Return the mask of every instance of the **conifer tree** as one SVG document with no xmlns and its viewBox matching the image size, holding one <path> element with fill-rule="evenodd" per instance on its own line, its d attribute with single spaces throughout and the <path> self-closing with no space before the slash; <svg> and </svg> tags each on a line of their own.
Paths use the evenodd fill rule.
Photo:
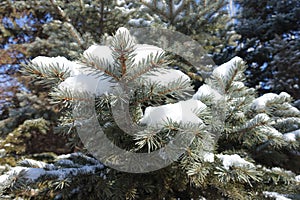
<svg viewBox="0 0 300 200">
<path fill-rule="evenodd" d="M 129 24 L 135 27 L 153 26 L 166 27 L 183 33 L 190 36 L 201 44 L 206 51 L 212 54 L 220 52 L 229 41 L 232 35 L 228 31 L 228 27 L 230 19 L 229 15 L 226 9 L 228 2 L 224 0 L 214 1 L 209 0 L 207 1 L 181 0 L 161 1 L 163 0 L 154 1 L 140 0 L 136 5 L 129 1 L 131 6 L 137 8 L 137 17 L 129 20 Z"/>
<path fill-rule="evenodd" d="M 258 1 L 244 0 L 240 1 L 236 1 L 240 8 L 240 13 L 236 27 L 237 33 L 241 36 L 238 41 L 238 45 L 234 54 L 244 58 L 249 67 L 247 82 L 251 87 L 259 87 L 260 94 L 268 92 L 274 92 L 279 93 L 283 91 L 289 92 L 294 99 L 299 99 L 299 51 L 299 30 L 300 4 L 298 0 L 284 1 L 268 0 Z"/>
<path fill-rule="evenodd" d="M 139 1 L 125 1 L 129 9 L 136 9 L 135 15 L 128 21 L 129 27 L 155 27 L 166 28 L 177 31 L 189 36 L 198 42 L 204 49 L 214 60 L 218 64 L 222 64 L 228 55 L 224 50 L 229 46 L 233 47 L 236 46 L 235 40 L 237 39 L 237 35 L 233 29 L 233 25 L 231 22 L 231 18 L 228 12 L 228 0 L 220 0 L 216 1 L 212 0 L 199 1 L 195 0 L 171 0 L 167 1 L 161 0 L 153 1 L 141 0 Z M 194 81 L 195 89 L 197 89 L 203 82 L 203 77 L 189 62 L 181 58 L 174 56 L 174 65 L 180 66 L 184 72 L 188 74 Z"/>
<path fill-rule="evenodd" d="M 34 153 L 50 152 L 55 153 L 66 153 L 74 150 L 74 147 L 65 145 L 67 141 L 59 135 L 54 135 L 55 129 L 59 115 L 57 108 L 51 104 L 48 100 L 49 87 L 45 87 L 29 77 L 25 77 L 19 72 L 20 64 L 25 63 L 28 59 L 42 55 L 54 56 L 63 55 L 68 58 L 77 58 L 87 47 L 95 42 L 99 42 L 101 37 L 105 33 L 111 33 L 115 31 L 116 27 L 126 24 L 128 18 L 132 12 L 124 13 L 118 6 L 118 1 L 73 1 L 55 0 L 51 1 L 45 0 L 40 1 L 26 0 L 20 0 L 14 1 L 8 0 L 0 3 L 0 58 L 0 131 L 1 141 L 4 140 L 2 146 L 14 140 L 19 140 L 18 144 L 13 145 L 15 149 L 23 149 L 19 151 L 15 151 L 12 147 L 6 154 L 0 164 L 11 164 L 13 167 L 20 157 L 26 155 L 30 157 Z M 37 119 L 46 120 L 47 127 L 42 123 L 36 127 L 25 131 L 26 137 L 22 139 L 20 128 L 31 121 L 36 122 Z M 42 146 L 45 141 L 49 146 Z M 49 133 L 44 136 L 44 132 Z"/>
<path fill-rule="evenodd" d="M 136 44 L 134 39 L 125 28 L 120 28 L 107 45 L 93 45 L 84 52 L 81 60 L 71 61 L 61 57 L 37 57 L 23 69 L 27 74 L 51 86 L 51 101 L 59 105 L 65 114 L 61 119 L 62 131 L 74 132 L 73 137 L 78 138 L 80 128 L 89 123 L 90 118 L 78 119 L 71 110 L 81 105 L 91 104 L 91 98 L 94 102 L 97 120 L 102 126 L 107 137 L 120 147 L 132 152 L 149 154 L 164 147 L 175 137 L 192 135 L 190 144 L 180 157 L 166 167 L 146 173 L 137 173 L 123 172 L 110 166 L 109 162 L 120 163 L 127 161 L 121 158 L 97 160 L 84 147 L 78 144 L 79 152 L 58 157 L 51 163 L 26 159 L 19 163 L 18 167 L 12 168 L 0 177 L 2 197 L 15 196 L 37 199 L 159 199 L 197 199 L 201 198 L 214 199 L 228 198 L 233 199 L 258 199 L 278 197 L 296 199 L 299 195 L 299 169 L 288 170 L 276 156 L 278 152 L 298 153 L 299 149 L 300 111 L 291 105 L 291 96 L 284 92 L 277 94 L 269 93 L 257 98 L 255 89 L 246 87 L 244 83 L 246 64 L 238 56 L 214 69 L 212 75 L 191 98 L 191 87 L 189 77 L 181 71 L 169 68 L 170 61 L 163 50 L 154 46 Z M 136 131 L 132 136 L 128 136 L 115 119 L 113 106 L 121 102 L 128 103 L 131 119 L 138 124 L 143 124 L 145 129 Z M 133 82 L 135 87 L 131 87 L 132 93 L 126 93 L 130 96 L 123 96 L 118 93 L 119 84 L 130 87 Z M 265 154 L 265 161 L 276 160 L 280 162 L 263 162 L 256 157 Z M 224 123 L 217 123 L 218 113 Z M 89 129 L 84 131 L 87 135 L 93 129 Z M 167 159 L 170 157 L 162 155 L 160 159 Z M 137 164 L 130 166 L 139 169 Z"/>
</svg>

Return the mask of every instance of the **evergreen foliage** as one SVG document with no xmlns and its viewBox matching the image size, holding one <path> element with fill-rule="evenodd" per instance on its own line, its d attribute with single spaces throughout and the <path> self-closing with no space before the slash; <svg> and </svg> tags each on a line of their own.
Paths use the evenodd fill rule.
<svg viewBox="0 0 300 200">
<path fill-rule="evenodd" d="M 5 144 L 12 139 L 20 140 L 20 147 L 14 147 L 24 149 L 17 155 L 13 152 L 7 151 L 5 157 L 2 163 L 6 160 L 13 160 L 6 162 L 14 165 L 15 162 L 23 156 L 31 157 L 33 153 L 51 152 L 58 153 L 67 153 L 75 149 L 65 145 L 67 143 L 66 138 L 54 134 L 59 116 L 57 107 L 49 104 L 48 95 L 50 87 L 39 84 L 39 80 L 33 78 L 25 77 L 18 71 L 20 67 L 20 63 L 24 63 L 28 59 L 41 55 L 48 55 L 52 56 L 63 55 L 69 58 L 76 58 L 92 43 L 100 41 L 101 35 L 114 32 L 118 26 L 126 24 L 131 13 L 124 13 L 119 9 L 118 11 L 117 1 L 63 1 L 57 0 L 50 1 L 46 0 L 38 1 L 19 0 L 15 1 L 7 0 L 0 3 L 0 102 L 0 134 L 1 140 Z M 46 136 L 37 131 L 33 133 L 27 133 L 32 136 L 26 138 L 22 138 L 23 132 L 19 134 L 18 128 L 23 126 L 26 121 L 34 120 L 39 118 L 46 120 L 49 125 Z M 10 133 L 15 136 L 7 137 Z M 61 70 L 56 70 L 54 73 Z"/>
<path fill-rule="evenodd" d="M 63 126 L 72 131 L 79 125 L 69 111 L 79 102 L 88 103 L 92 92 L 99 91 L 100 96 L 92 96 L 95 103 L 98 120 L 103 127 L 108 138 L 121 147 L 131 151 L 148 153 L 158 149 L 170 142 L 170 138 L 180 135 L 193 135 L 192 143 L 182 156 L 169 166 L 153 172 L 136 174 L 118 171 L 102 164 L 87 153 L 86 149 L 79 144 L 75 144 L 81 153 L 75 153 L 57 157 L 52 163 L 41 162 L 26 159 L 19 163 L 21 167 L 13 168 L 0 177 L 3 181 L 1 185 L 3 195 L 9 195 L 35 199 L 82 199 L 168 199 L 198 199 L 204 197 L 208 199 L 261 199 L 281 194 L 288 198 L 296 198 L 299 193 L 299 169 L 289 169 L 287 165 L 278 164 L 290 154 L 299 152 L 300 111 L 291 105 L 292 98 L 286 93 L 276 94 L 270 93 L 257 98 L 255 89 L 244 86 L 246 64 L 237 57 L 213 70 L 211 78 L 206 81 L 191 98 L 191 86 L 186 75 L 177 70 L 168 69 L 169 59 L 158 47 L 146 54 L 140 51 L 134 51 L 140 46 L 135 46 L 134 41 L 123 27 L 113 37 L 107 54 L 98 54 L 99 50 L 107 49 L 107 46 L 92 46 L 82 55 L 80 74 L 71 75 L 74 71 L 70 68 L 70 76 L 62 81 L 53 78 L 51 70 L 64 69 L 55 67 L 55 62 L 48 66 L 33 62 L 24 68 L 29 74 L 36 70 L 48 75 L 39 77 L 52 86 L 51 94 L 53 103 L 59 104 L 65 114 L 61 119 Z M 131 138 L 118 125 L 112 113 L 112 107 L 121 98 L 129 103 L 130 114 L 136 123 L 142 123 L 148 128 L 143 131 L 137 131 Z M 162 109 L 171 109 L 179 100 L 183 107 L 185 102 L 197 101 L 199 108 L 179 120 L 173 115 L 181 115 L 175 111 L 172 115 Z M 121 81 L 126 85 L 137 83 L 129 97 L 116 95 L 111 88 Z M 216 123 L 216 99 L 220 99 L 225 102 L 217 101 L 222 107 L 224 123 Z M 157 126 L 152 126 L 151 117 L 155 117 L 154 109 L 158 111 L 162 117 L 166 117 L 170 120 L 157 122 Z M 171 73 L 179 78 L 164 81 L 162 72 Z M 100 88 L 88 89 L 95 84 L 94 80 L 100 81 Z M 215 147 L 213 138 L 217 132 L 220 136 Z M 281 152 L 282 158 L 272 157 Z M 258 156 L 266 156 L 264 163 Z M 279 162 L 266 162 L 273 159 Z M 78 82 L 83 83 L 79 89 Z M 33 73 L 32 76 L 36 77 L 37 73 Z M 74 138 L 79 137 L 73 133 Z"/>
<path fill-rule="evenodd" d="M 0 66 L 1 83 L 0 92 L 0 103 L 6 102 L 0 113 L 0 198 L 9 199 L 127 199 L 230 199 L 299 198 L 299 156 L 300 120 L 299 111 L 291 105 L 293 100 L 285 91 L 298 98 L 297 66 L 299 58 L 299 21 L 299 3 L 295 1 L 238 1 L 243 8 L 237 31 L 241 36 L 237 52 L 249 64 L 258 63 L 259 67 L 252 65 L 251 74 L 242 59 L 236 58 L 216 68 L 211 76 L 191 99 L 192 89 L 190 79 L 204 81 L 188 62 L 154 47 L 154 54 L 141 55 L 134 47 L 134 42 L 128 35 L 116 34 L 113 38 L 109 37 L 121 26 L 136 27 L 156 26 L 175 30 L 195 38 L 221 64 L 228 55 L 225 46 L 236 46 L 232 41 L 237 36 L 231 29 L 230 19 L 225 9 L 226 1 L 205 1 L 181 0 L 159 1 L 82 0 L 74 1 L 60 0 L 40 1 L 8 0 L 0 3 Z M 117 171 L 96 160 L 87 150 L 78 136 L 78 125 L 71 109 L 82 100 L 89 100 L 94 91 L 103 94 L 92 99 L 95 104 L 99 123 L 103 127 L 108 138 L 120 147 L 135 152 L 150 153 L 167 145 L 172 137 L 188 135 L 194 135 L 192 143 L 183 155 L 172 164 L 160 170 L 147 173 L 135 174 Z M 148 128 L 143 131 L 137 131 L 134 136 L 128 136 L 116 121 L 111 108 L 120 98 L 130 104 L 129 114 L 133 121 Z M 110 92 L 110 88 L 121 81 L 136 90 L 127 98 Z M 19 67 L 19 62 L 37 57 L 22 68 L 26 77 L 17 73 L 17 79 L 12 79 L 10 75 Z M 105 44 L 113 48 L 91 44 L 102 42 L 102 35 L 113 42 Z M 257 93 L 269 91 L 269 87 L 278 94 L 269 93 L 257 98 Z M 190 114 L 183 117 L 178 111 L 180 105 Z M 26 86 L 30 91 L 20 92 L 20 86 Z M 256 85 L 261 81 L 263 87 L 256 90 Z M 101 77 L 102 87 L 95 87 Z M 176 64 L 184 73 L 173 69 Z M 268 64 L 261 75 L 261 66 Z M 106 51 L 106 56 L 96 53 Z M 220 135 L 216 144 L 214 136 Z M 217 123 L 220 117 L 225 123 Z M 285 73 L 286 68 L 294 73 Z M 167 110 L 175 114 L 169 116 Z"/>
<path fill-rule="evenodd" d="M 179 0 L 161 1 L 163 0 L 153 1 L 141 0 L 135 5 L 129 1 L 131 6 L 137 9 L 137 16 L 129 20 L 129 25 L 136 27 L 155 26 L 162 27 L 166 27 L 170 29 L 175 30 L 190 36 L 201 44 L 202 47 L 208 52 L 212 54 L 220 52 L 228 43 L 232 42 L 232 33 L 229 33 L 228 29 L 230 18 L 226 9 L 228 2 L 224 0 L 213 1 L 211 0 L 206 1 L 186 0 Z"/>
<path fill-rule="evenodd" d="M 208 55 L 212 57 L 216 63 L 221 64 L 229 56 L 224 51 L 229 45 L 231 48 L 236 46 L 236 40 L 238 36 L 233 29 L 232 19 L 228 12 L 228 0 L 207 0 L 203 1 L 191 0 L 168 0 L 170 1 L 159 0 L 153 1 L 141 0 L 139 1 L 125 1 L 128 8 L 137 10 L 136 12 L 128 22 L 130 27 L 156 27 L 165 28 L 180 32 L 192 38 L 200 44 L 208 54 Z M 204 75 L 196 69 L 187 61 L 175 55 L 174 54 L 173 63 L 176 66 L 180 66 L 182 71 L 189 75 L 193 80 L 194 88 L 198 88 L 203 83 Z"/>
<path fill-rule="evenodd" d="M 274 92 L 279 93 L 283 91 L 289 92 L 295 99 L 299 99 L 299 43 L 300 42 L 299 31 L 300 4 L 298 0 L 284 1 L 267 0 L 259 1 L 244 0 L 242 1 L 237 0 L 238 5 L 240 6 L 241 10 L 236 27 L 236 31 L 240 36 L 235 54 L 245 59 L 248 64 L 248 74 L 247 83 L 252 87 L 259 87 L 260 94 L 268 92 Z"/>
</svg>

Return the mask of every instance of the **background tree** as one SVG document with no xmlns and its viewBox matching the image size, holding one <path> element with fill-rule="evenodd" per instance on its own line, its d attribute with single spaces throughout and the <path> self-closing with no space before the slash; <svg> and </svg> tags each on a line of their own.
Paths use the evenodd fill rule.
<svg viewBox="0 0 300 200">
<path fill-rule="evenodd" d="M 0 99 L 0 110 L 1 118 L 0 124 L 1 146 L 16 140 L 19 141 L 10 148 L 6 150 L 6 154 L 1 158 L 1 164 L 9 164 L 14 166 L 21 157 L 26 155 L 29 157 L 36 153 L 50 152 L 55 153 L 59 153 L 74 151 L 74 146 L 66 146 L 70 141 L 65 137 L 58 135 L 54 135 L 55 129 L 59 115 L 58 108 L 49 103 L 49 86 L 37 84 L 37 81 L 24 76 L 18 71 L 21 63 L 26 63 L 28 59 L 41 55 L 55 56 L 60 55 L 64 55 L 69 58 L 78 57 L 86 47 L 95 42 L 100 42 L 101 36 L 105 33 L 111 33 L 115 31 L 118 26 L 125 24 L 131 13 L 123 14 L 121 9 L 117 9 L 117 1 L 58 1 L 54 0 L 34 1 L 14 1 L 8 0 L 0 3 L 1 18 L 0 29 L 0 52 L 1 58 L 0 63 L 1 69 L 0 86 L 1 90 Z"/>
<path fill-rule="evenodd" d="M 236 2 L 240 8 L 240 13 L 238 18 L 238 22 L 236 26 L 236 31 L 240 36 L 235 54 L 245 59 L 248 64 L 248 70 L 247 83 L 253 87 L 259 87 L 260 94 L 271 91 L 277 92 L 287 91 L 296 99 L 300 99 L 299 86 L 299 44 L 300 40 L 299 33 L 300 2 L 296 0 L 286 1 L 265 0 L 261 1 L 241 0 Z"/>
<path fill-rule="evenodd" d="M 223 49 L 228 46 L 235 46 L 234 40 L 237 36 L 233 29 L 230 16 L 228 12 L 228 0 L 220 0 L 216 1 L 212 0 L 205 1 L 189 0 L 175 0 L 165 1 L 161 0 L 155 1 L 147 1 L 141 0 L 139 1 L 125 1 L 128 8 L 136 10 L 136 15 L 132 16 L 128 23 L 132 27 L 155 27 L 166 28 L 177 31 L 189 36 L 198 42 L 204 49 L 214 60 L 216 63 L 221 64 L 224 60 L 223 53 L 224 55 Z M 174 66 L 180 66 L 182 70 L 194 80 L 194 85 L 196 90 L 203 82 L 203 72 L 202 74 L 187 61 L 174 55 Z"/>
<path fill-rule="evenodd" d="M 205 1 L 186 0 L 156 1 L 147 1 L 141 0 L 136 4 L 138 12 L 137 19 L 133 19 L 129 20 L 129 24 L 136 26 L 156 26 L 160 26 L 172 29 L 183 33 L 190 36 L 199 42 L 206 51 L 211 54 L 219 52 L 229 40 L 232 35 L 227 32 L 227 27 L 230 20 L 227 8 L 228 2 L 224 0 L 212 1 L 211 0 Z"/>
</svg>

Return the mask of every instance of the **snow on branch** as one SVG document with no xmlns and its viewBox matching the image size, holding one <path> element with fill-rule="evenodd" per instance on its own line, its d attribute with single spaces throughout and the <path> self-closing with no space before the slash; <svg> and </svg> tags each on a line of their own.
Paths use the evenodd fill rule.
<svg viewBox="0 0 300 200">
<path fill-rule="evenodd" d="M 0 188 L 5 188 L 5 185 L 9 185 L 12 180 L 14 180 L 10 178 L 15 177 L 18 179 L 24 179 L 29 184 L 41 180 L 46 177 L 51 178 L 49 179 L 63 180 L 67 178 L 73 178 L 80 175 L 94 174 L 105 169 L 104 165 L 97 160 L 91 157 L 89 157 L 81 153 L 74 153 L 70 154 L 64 155 L 59 156 L 54 164 L 48 164 L 44 162 L 30 159 L 25 159 L 19 163 L 21 166 L 14 167 L 4 174 L 0 176 Z M 104 179 L 105 177 L 104 172 L 101 173 Z"/>
</svg>

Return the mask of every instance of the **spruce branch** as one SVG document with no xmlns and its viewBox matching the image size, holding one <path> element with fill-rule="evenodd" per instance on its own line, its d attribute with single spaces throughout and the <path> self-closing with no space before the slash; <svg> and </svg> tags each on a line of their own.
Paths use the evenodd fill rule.
<svg viewBox="0 0 300 200">
<path fill-rule="evenodd" d="M 77 42 L 82 49 L 85 49 L 85 43 L 83 39 L 80 35 L 80 34 L 72 24 L 72 22 L 68 15 L 67 15 L 61 7 L 57 4 L 56 0 L 50 0 L 50 3 L 56 8 L 63 19 L 64 20 L 63 24 L 67 27 L 71 34 Z"/>
<path fill-rule="evenodd" d="M 22 69 L 20 70 L 24 75 L 33 77 L 35 79 L 39 81 L 37 82 L 43 85 L 55 85 L 60 83 L 70 76 L 70 70 L 66 69 L 65 69 L 58 63 L 49 65 L 49 66 L 41 64 L 30 63 L 26 64 L 24 64 Z"/>
<path fill-rule="evenodd" d="M 53 88 L 53 89 L 49 94 L 51 97 L 51 103 L 54 104 L 63 104 L 65 108 L 71 108 L 69 107 L 73 106 L 74 102 L 91 102 L 95 100 L 93 99 L 91 99 L 91 94 L 87 92 L 78 92 L 74 93 L 73 91 L 69 89 L 59 88 Z"/>
<path fill-rule="evenodd" d="M 155 55 L 148 55 L 146 59 L 142 61 L 130 68 L 125 79 L 126 79 L 126 81 L 130 82 L 136 79 L 142 77 L 140 76 L 145 75 L 147 74 L 151 75 L 151 71 L 155 71 L 155 69 L 160 68 L 166 67 L 169 64 L 168 59 L 165 55 L 164 53 L 158 53 Z"/>
<path fill-rule="evenodd" d="M 160 9 L 157 7 L 157 3 L 155 0 L 154 4 L 148 3 L 147 1 L 141 0 L 140 0 L 140 4 L 141 3 L 145 6 L 146 6 L 154 12 L 159 14 L 165 18 L 166 19 L 170 18 L 169 17 L 165 11 L 164 13 L 164 8 Z"/>
<path fill-rule="evenodd" d="M 146 130 L 138 132 L 135 136 L 135 141 L 136 139 L 135 145 L 137 145 L 137 149 L 135 150 L 139 150 L 141 149 L 145 146 L 147 145 L 147 152 L 149 153 L 154 150 L 161 148 L 166 142 L 163 142 L 162 136 L 160 136 L 160 134 L 161 130 L 155 130 L 157 129 L 150 130 L 152 129 L 146 129 Z"/>
<path fill-rule="evenodd" d="M 96 70 L 91 71 L 91 74 L 100 75 L 98 76 L 103 76 L 103 72 L 106 76 L 111 77 L 117 81 L 121 80 L 120 79 L 120 75 L 119 77 L 118 72 L 115 66 L 110 63 L 105 59 L 103 58 L 99 58 L 96 56 L 91 55 L 87 55 L 87 57 L 82 60 L 82 63 L 88 68 L 92 68 Z"/>
<path fill-rule="evenodd" d="M 135 105 L 144 103 L 150 100 L 153 100 L 158 99 L 159 102 L 162 99 L 167 97 L 167 95 L 171 95 L 173 98 L 178 99 L 182 99 L 188 96 L 190 96 L 192 89 L 190 83 L 186 81 L 182 81 L 181 77 L 180 79 L 171 82 L 166 86 L 162 86 L 158 83 L 157 82 L 153 83 L 144 83 L 145 85 L 145 89 L 146 95 L 143 95 L 143 97 L 139 99 L 137 99 Z"/>
</svg>

